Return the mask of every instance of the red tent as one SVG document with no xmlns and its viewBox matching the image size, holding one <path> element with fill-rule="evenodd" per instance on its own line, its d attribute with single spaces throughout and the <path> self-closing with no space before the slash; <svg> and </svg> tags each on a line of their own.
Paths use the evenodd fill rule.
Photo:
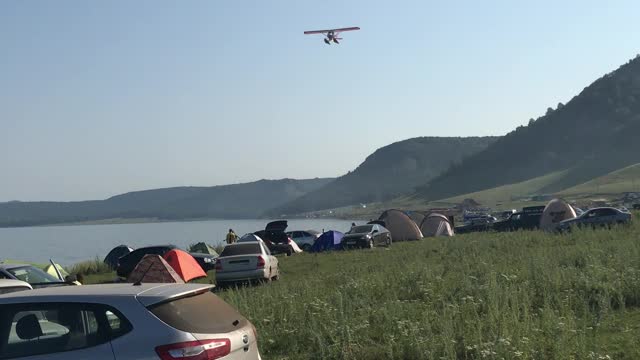
<svg viewBox="0 0 640 360">
<path fill-rule="evenodd" d="M 172 267 L 185 282 L 198 278 L 207 276 L 205 272 L 193 257 L 188 253 L 178 249 L 173 249 L 165 254 L 164 258 L 168 264 Z"/>
</svg>

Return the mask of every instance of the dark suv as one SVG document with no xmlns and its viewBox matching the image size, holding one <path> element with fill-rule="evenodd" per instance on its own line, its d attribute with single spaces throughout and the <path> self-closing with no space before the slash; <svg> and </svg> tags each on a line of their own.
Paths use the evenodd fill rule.
<svg viewBox="0 0 640 360">
<path fill-rule="evenodd" d="M 152 246 L 139 248 L 119 258 L 116 272 L 118 276 L 126 278 L 134 269 L 137 264 L 145 255 L 149 254 L 163 256 L 172 249 L 180 249 L 174 245 L 161 245 L 159 246 Z M 207 254 L 197 253 L 190 253 L 202 268 L 206 272 L 215 268 L 215 262 L 216 256 Z"/>
</svg>

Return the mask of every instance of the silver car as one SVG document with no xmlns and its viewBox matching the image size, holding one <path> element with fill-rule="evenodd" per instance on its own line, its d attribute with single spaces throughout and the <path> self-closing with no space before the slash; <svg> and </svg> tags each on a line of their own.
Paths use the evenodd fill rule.
<svg viewBox="0 0 640 360">
<path fill-rule="evenodd" d="M 0 294 L 4 294 L 19 291 L 28 290 L 32 290 L 32 286 L 28 283 L 23 281 L 10 279 L 0 279 Z"/>
<path fill-rule="evenodd" d="M 313 245 L 315 240 L 322 234 L 318 232 L 313 230 L 308 230 L 306 231 L 291 231 L 286 233 L 301 249 L 305 251 L 309 251 Z"/>
<path fill-rule="evenodd" d="M 631 222 L 631 214 L 627 211 L 622 210 L 611 207 L 600 207 L 590 209 L 584 212 L 579 216 L 575 218 L 562 221 L 558 224 L 558 229 L 562 231 L 564 230 L 568 230 L 573 226 L 590 226 L 595 227 L 606 226 L 610 226 L 614 224 L 623 224 Z"/>
<path fill-rule="evenodd" d="M 131 359 L 149 360 L 168 359 L 228 359 L 260 359 L 255 329 L 252 324 L 229 305 L 211 292 L 211 285 L 199 284 L 137 284 L 117 284 L 53 287 L 0 295 L 0 359 L 58 360 L 69 359 L 112 360 Z"/>
<path fill-rule="evenodd" d="M 265 243 L 261 241 L 253 241 L 226 245 L 220 255 L 216 260 L 215 270 L 216 272 L 216 283 L 220 286 L 237 282 L 252 281 L 267 281 L 279 279 L 280 274 L 278 263 L 278 259 L 272 255 Z"/>
</svg>

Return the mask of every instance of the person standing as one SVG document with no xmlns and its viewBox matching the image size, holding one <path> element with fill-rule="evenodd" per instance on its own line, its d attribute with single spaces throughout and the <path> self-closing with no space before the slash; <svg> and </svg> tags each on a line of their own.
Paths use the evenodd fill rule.
<svg viewBox="0 0 640 360">
<path fill-rule="evenodd" d="M 234 233 L 233 229 L 229 229 L 229 231 L 226 236 L 226 243 L 228 244 L 232 244 L 236 242 L 238 238 L 238 236 Z"/>
</svg>

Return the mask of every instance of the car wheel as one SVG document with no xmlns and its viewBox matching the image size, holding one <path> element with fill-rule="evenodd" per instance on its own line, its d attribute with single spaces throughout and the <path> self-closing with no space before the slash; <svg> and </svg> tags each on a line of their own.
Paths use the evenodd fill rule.
<svg viewBox="0 0 640 360">
<path fill-rule="evenodd" d="M 385 245 L 386 247 L 390 247 L 391 245 L 391 240 L 390 236 L 387 236 L 386 238 Z"/>
<path fill-rule="evenodd" d="M 370 239 L 368 243 L 368 247 L 369 249 L 373 249 L 374 248 L 374 244 L 373 239 Z"/>
</svg>

